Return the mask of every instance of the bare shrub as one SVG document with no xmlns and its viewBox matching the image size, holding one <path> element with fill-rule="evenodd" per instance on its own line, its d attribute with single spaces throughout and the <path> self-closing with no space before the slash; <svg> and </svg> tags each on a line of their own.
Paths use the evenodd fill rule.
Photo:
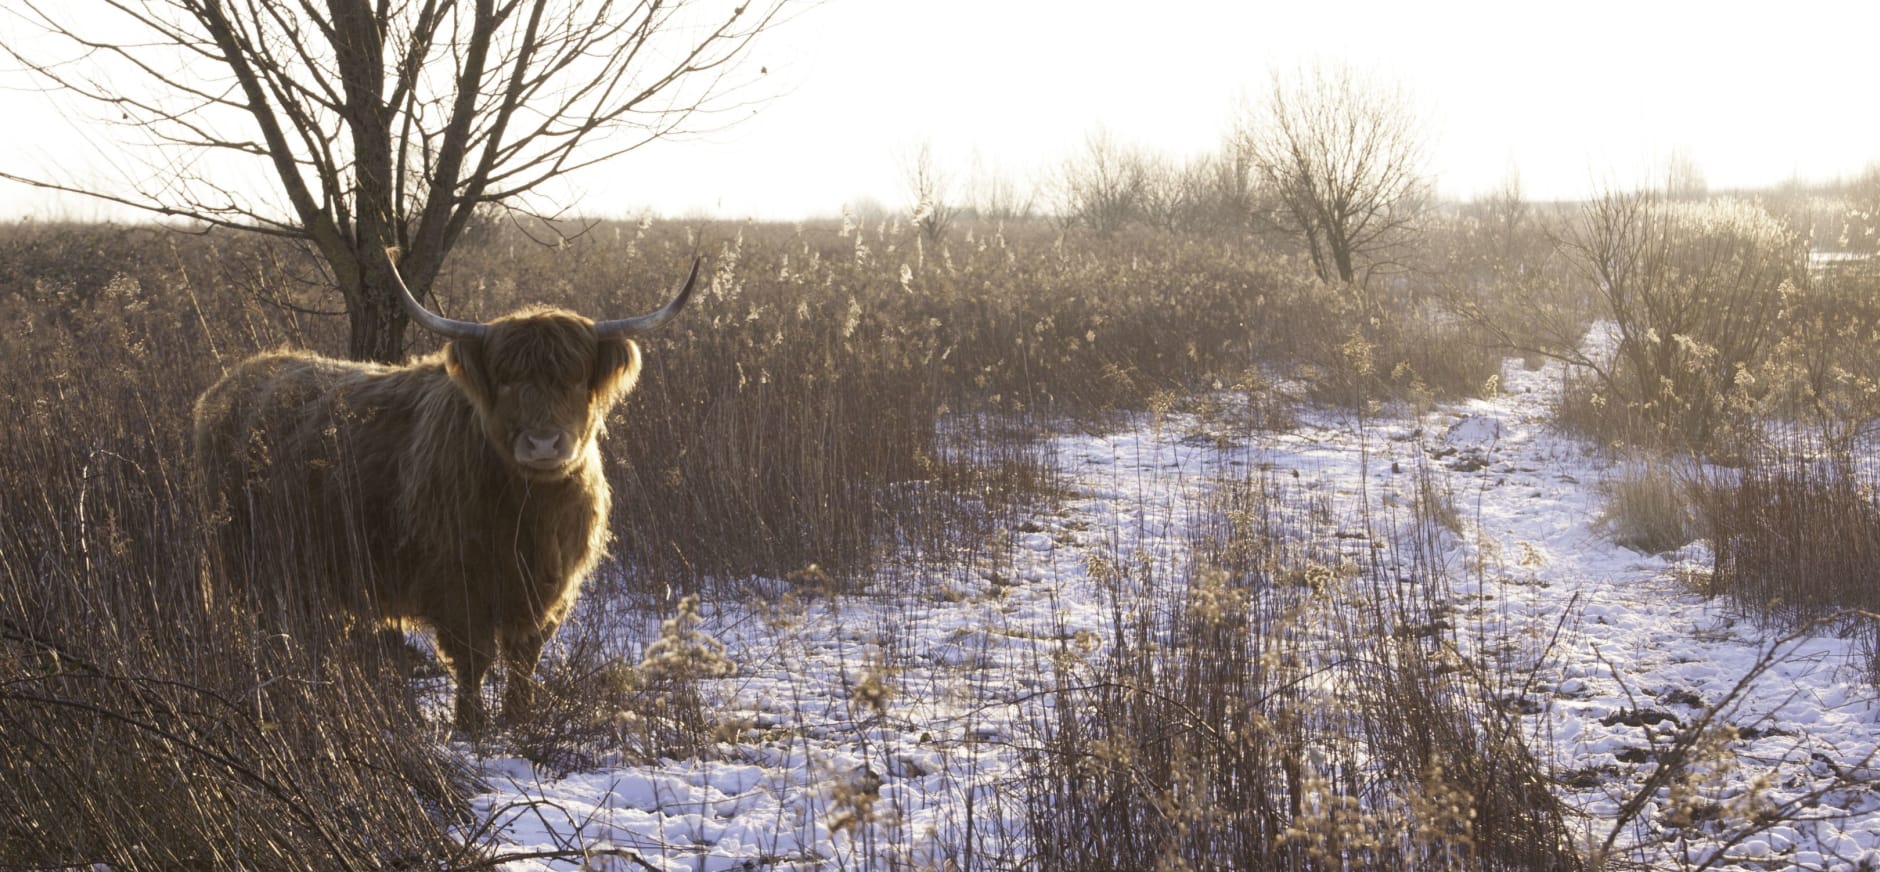
<svg viewBox="0 0 1880 872">
<path fill-rule="evenodd" d="M 1660 456 L 1642 455 L 1619 464 L 1614 475 L 1603 484 L 1606 500 L 1595 522 L 1595 527 L 1610 536 L 1617 544 L 1646 554 L 1657 554 L 1686 545 L 1700 534 L 1700 525 L 1688 475 L 1681 473 L 1669 459 Z"/>
<path fill-rule="evenodd" d="M 1744 609 L 1767 618 L 1793 623 L 1827 619 L 1860 636 L 1872 655 L 1880 651 L 1880 592 L 1873 581 L 1880 576 L 1880 504 L 1874 495 L 1880 484 L 1880 470 L 1870 461 L 1805 450 L 1805 445 L 1797 445 L 1742 471 L 1734 480 L 1709 481 L 1700 492 L 1715 560 L 1711 589 L 1729 597 Z"/>
<path fill-rule="evenodd" d="M 909 193 L 913 201 L 910 216 L 928 244 L 943 243 L 961 211 L 961 206 L 955 201 L 950 180 L 933 159 L 931 143 L 923 142 L 906 160 L 902 168 Z"/>
<path fill-rule="evenodd" d="M 1589 868 L 1622 868 L 1642 852 L 1677 862 L 1677 868 L 1695 870 L 1730 868 L 1758 860 L 1753 852 L 1735 850 L 1754 836 L 1778 829 L 1804 829 L 1841 816 L 1832 797 L 1868 792 L 1866 776 L 1876 757 L 1873 751 L 1855 759 L 1829 763 L 1811 787 L 1797 792 L 1776 791 L 1773 773 L 1762 772 L 1741 783 L 1732 777 L 1750 758 L 1737 756 L 1731 747 L 1751 733 L 1776 730 L 1769 715 L 1750 717 L 1747 711 L 1765 691 L 1758 684 L 1770 671 L 1800 655 L 1819 626 L 1809 622 L 1765 643 L 1754 662 L 1728 691 L 1686 721 L 1670 720 L 1665 728 L 1645 731 L 1651 765 L 1618 801 L 1603 838 L 1587 852 Z M 1758 762 L 1773 763 L 1824 759 L 1811 739 L 1799 737 L 1784 747 L 1761 751 Z"/>
<path fill-rule="evenodd" d="M 1406 283 L 1389 292 L 1360 294 L 1351 286 L 1312 284 L 1283 305 L 1289 329 L 1282 348 L 1298 361 L 1316 399 L 1344 406 L 1423 395 L 1443 397 L 1473 396 L 1501 369 L 1501 352 L 1478 327 L 1440 311 L 1414 294 Z"/>
<path fill-rule="evenodd" d="M 1754 372 L 1754 388 L 1762 413 L 1806 427 L 1830 451 L 1849 454 L 1874 435 L 1880 422 L 1880 272 L 1871 267 L 1827 269 L 1812 273 L 1804 291 L 1788 297 L 1782 317 L 1784 332 L 1771 348 L 1763 365 Z"/>
<path fill-rule="evenodd" d="M 1421 522 L 1433 524 L 1441 529 L 1458 534 L 1463 532 L 1463 520 L 1456 504 L 1456 497 L 1451 485 L 1447 480 L 1439 481 L 1437 469 L 1429 464 L 1426 458 L 1420 456 L 1415 469 L 1416 483 L 1415 501 L 1412 507 L 1414 517 Z"/>
<path fill-rule="evenodd" d="M 1498 189 L 1474 201 L 1437 214 L 1431 222 L 1423 269 L 1435 278 L 1444 310 L 1468 323 L 1504 352 L 1520 355 L 1532 369 L 1548 358 L 1578 363 L 1583 339 L 1599 313 L 1592 286 L 1561 256 L 1557 240 L 1565 230 L 1567 206 L 1534 204 L 1524 199 L 1519 179 L 1511 177 Z"/>
<path fill-rule="evenodd" d="M 1170 868 L 1305 869 L 1330 868 L 1579 869 L 1560 808 L 1508 713 L 1465 673 L 1445 665 L 1452 657 L 1436 605 L 1441 592 L 1407 593 L 1394 574 L 1354 564 L 1325 542 L 1300 541 L 1279 507 L 1284 497 L 1269 480 L 1234 485 L 1194 548 L 1195 557 L 1172 588 L 1184 592 L 1168 614 L 1120 617 L 1107 655 L 1086 676 L 1067 658 L 1060 668 L 1054 729 L 1030 762 L 1030 827 L 1039 851 L 1063 869 Z M 1153 590 L 1158 579 L 1143 576 L 1133 582 Z"/>
<path fill-rule="evenodd" d="M 538 700 L 525 717 L 509 730 L 508 739 L 523 757 L 556 777 L 608 763 L 709 755 L 724 726 L 716 723 L 700 689 L 700 681 L 723 677 L 735 669 L 718 642 L 699 631 L 698 598 L 685 596 L 654 638 L 642 641 L 628 622 L 607 619 L 604 611 L 638 615 L 621 608 L 635 599 L 618 593 L 614 602 L 589 604 L 574 620 L 574 630 L 560 655 L 551 660 L 542 678 Z"/>
<path fill-rule="evenodd" d="M 1802 281 L 1803 244 L 1793 232 L 1757 204 L 1739 200 L 1684 202 L 1656 192 L 1609 193 L 1586 204 L 1564 242 L 1564 249 L 1594 285 L 1614 333 L 1607 348 L 1577 360 L 1595 376 L 1602 401 L 1622 425 L 1643 424 L 1656 444 L 1703 452 L 1727 441 L 1734 414 L 1745 407 L 1753 380 L 1744 376 L 1761 363 L 1778 330 L 1784 300 Z"/>
<path fill-rule="evenodd" d="M 1232 382 L 1254 362 L 1254 348 L 1283 351 L 1292 309 L 1309 303 L 1279 288 L 1293 280 L 1282 262 L 1246 256 L 1228 244 L 1195 245 L 1125 237 L 1104 242 L 1060 239 L 1042 226 L 960 228 L 944 246 L 925 246 L 912 225 L 689 228 L 647 221 L 620 225 L 502 225 L 461 247 L 435 283 L 440 305 L 452 316 L 481 320 L 536 301 L 622 312 L 659 303 L 672 269 L 683 269 L 707 232 L 713 272 L 693 315 L 649 343 L 641 389 L 614 414 L 635 438 L 610 446 L 605 459 L 616 499 L 615 534 L 623 566 L 691 588 L 703 578 L 785 573 L 815 562 L 837 573 L 865 573 L 901 507 L 917 492 L 931 509 L 952 469 L 1017 462 L 1025 435 L 1055 415 L 1099 415 L 1138 406 L 1157 391 Z M 25 326 L 16 350 L 43 363 L 47 375 L 115 366 L 111 349 L 134 350 L 143 329 L 191 343 L 180 368 L 143 370 L 167 383 L 199 388 L 215 380 L 214 364 L 282 343 L 332 349 L 346 342 L 344 318 L 306 309 L 318 272 L 292 245 L 214 234 L 194 238 L 135 233 L 65 236 L 64 229 L 15 228 L 12 247 L 35 274 L 14 273 L 0 293 L 0 310 Z M 972 439 L 948 444 L 937 423 L 959 414 L 998 424 Z M 123 271 L 63 269 L 45 258 L 62 250 L 73 265 L 95 256 L 123 261 Z M 90 391 L 102 406 L 137 407 L 102 375 Z M 51 401 L 59 385 L 20 380 L 21 394 Z M 952 536 L 938 519 L 927 538 Z"/>
</svg>

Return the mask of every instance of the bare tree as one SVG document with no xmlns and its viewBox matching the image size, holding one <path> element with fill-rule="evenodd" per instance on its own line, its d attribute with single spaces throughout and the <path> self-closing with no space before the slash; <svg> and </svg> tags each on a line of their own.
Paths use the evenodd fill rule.
<svg viewBox="0 0 1880 872">
<path fill-rule="evenodd" d="M 953 199 L 950 180 L 936 165 L 932 153 L 931 143 L 924 141 L 904 163 L 909 192 L 914 201 L 912 219 L 929 242 L 936 244 L 942 243 L 961 209 Z"/>
<path fill-rule="evenodd" d="M 736 107 L 751 80 L 736 63 L 756 37 L 781 21 L 791 0 L 687 0 L 625 4 L 609 0 L 310 0 L 105 0 L 77 5 L 51 0 L 18 0 L 6 9 L 21 25 L 1 48 L 49 89 L 75 96 L 156 149 L 148 172 L 117 185 L 96 179 L 39 177 L 0 172 L 0 178 L 93 196 L 159 214 L 305 241 L 330 268 L 350 316 L 352 357 L 385 361 L 400 358 L 406 315 L 396 302 L 384 249 L 399 245 L 407 283 L 422 295 L 480 206 L 530 210 L 544 184 L 612 158 L 669 133 L 710 125 L 715 114 Z"/>
<path fill-rule="evenodd" d="M 1847 186 L 1845 207 L 1831 245 L 1823 246 L 1836 249 L 1855 252 L 1871 257 L 1880 252 L 1880 163 L 1869 166 L 1854 182 Z"/>
<path fill-rule="evenodd" d="M 1148 223 L 1160 230 L 1174 232 L 1191 226 L 1197 201 L 1195 200 L 1196 188 L 1191 182 L 1200 160 L 1179 164 L 1162 154 L 1147 154 L 1139 157 L 1141 168 L 1141 184 L 1139 196 L 1139 212 Z"/>
<path fill-rule="evenodd" d="M 975 155 L 966 183 L 967 210 L 975 219 L 995 221 L 1026 221 L 1032 217 L 1036 206 L 1036 194 L 1030 187 L 1022 186 L 1002 170 L 986 166 L 981 158 Z"/>
<path fill-rule="evenodd" d="M 1488 258 L 1503 271 L 1508 271 L 1521 264 L 1529 242 L 1534 236 L 1535 215 L 1533 206 L 1524 196 L 1522 184 L 1518 172 L 1511 169 L 1499 187 L 1476 200 Z"/>
<path fill-rule="evenodd" d="M 1059 219 L 1069 223 L 1082 223 L 1101 236 L 1113 234 L 1142 215 L 1143 197 L 1147 179 L 1146 161 L 1140 154 L 1118 145 L 1106 129 L 1099 128 L 1086 135 L 1084 148 L 1062 166 L 1055 181 Z"/>
<path fill-rule="evenodd" d="M 1259 194 L 1251 152 L 1239 137 L 1229 137 L 1219 152 L 1191 165 L 1186 182 L 1193 190 L 1190 196 L 1196 212 L 1195 219 L 1196 228 L 1221 233 L 1245 231 L 1258 208 Z"/>
<path fill-rule="evenodd" d="M 1428 222 L 1435 239 L 1426 238 L 1424 247 L 1441 263 L 1435 278 L 1448 314 L 1465 319 L 1479 335 L 1491 338 L 1502 350 L 1520 353 L 1533 366 L 1550 357 L 1578 363 L 1585 359 L 1580 349 L 1587 330 L 1599 313 L 1590 283 L 1562 254 L 1556 241 L 1566 223 L 1581 214 L 1558 205 L 1538 205 L 1526 200 L 1519 175 L 1511 169 L 1500 185 Z"/>
<path fill-rule="evenodd" d="M 1709 196 L 1709 187 L 1702 167 L 1689 149 L 1681 147 L 1673 150 L 1664 167 L 1665 182 L 1664 189 L 1672 201 L 1701 201 Z"/>
<path fill-rule="evenodd" d="M 1139 210 L 1141 218 L 1154 227 L 1169 232 L 1200 233 L 1222 233 L 1245 229 L 1254 199 L 1249 164 L 1238 160 L 1231 142 L 1221 153 L 1199 155 L 1178 163 L 1161 154 L 1139 154 L 1135 159 L 1142 165 Z"/>
<path fill-rule="evenodd" d="M 1314 67 L 1289 80 L 1275 72 L 1267 99 L 1247 111 L 1239 130 L 1256 171 L 1278 200 L 1280 222 L 1305 241 L 1320 279 L 1360 285 L 1371 269 L 1390 262 L 1397 247 L 1409 243 L 1428 198 L 1421 134 L 1401 92 L 1360 82 L 1347 68 Z"/>
</svg>

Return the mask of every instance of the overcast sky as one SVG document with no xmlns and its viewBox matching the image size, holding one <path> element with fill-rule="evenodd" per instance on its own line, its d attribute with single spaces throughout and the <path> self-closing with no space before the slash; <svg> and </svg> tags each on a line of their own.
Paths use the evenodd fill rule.
<svg viewBox="0 0 1880 872">
<path fill-rule="evenodd" d="M 1880 67 L 1873 62 L 1880 3 L 1815 0 L 1749 3 L 1580 0 L 1574 3 L 1477 2 L 1094 2 L 1089 0 L 829 0 L 758 43 L 751 61 L 766 68 L 771 99 L 753 116 L 718 133 L 644 148 L 551 193 L 584 214 L 788 218 L 833 215 L 845 204 L 868 198 L 894 209 L 907 207 L 905 160 L 923 141 L 955 178 L 976 166 L 1029 182 L 1071 154 L 1098 125 L 1118 141 L 1183 159 L 1215 148 L 1250 93 L 1256 95 L 1272 74 L 1316 62 L 1342 63 L 1405 88 L 1429 134 L 1430 169 L 1442 194 L 1463 199 L 1498 186 L 1515 171 L 1530 199 L 1575 198 L 1600 185 L 1653 177 L 1676 152 L 1698 163 L 1713 189 L 1851 176 L 1880 157 Z M 0 168 L 27 173 L 74 166 L 89 146 L 107 151 L 114 146 L 31 93 L 0 92 L 0 107 L 16 127 L 0 144 Z M 87 218 L 110 213 L 0 182 L 0 214 Z"/>
</svg>

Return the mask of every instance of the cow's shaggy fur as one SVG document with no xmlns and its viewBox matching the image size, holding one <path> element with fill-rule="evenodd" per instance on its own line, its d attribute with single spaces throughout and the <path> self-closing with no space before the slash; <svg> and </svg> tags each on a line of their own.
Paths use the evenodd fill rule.
<svg viewBox="0 0 1880 872">
<path fill-rule="evenodd" d="M 486 723 L 480 686 L 495 661 L 505 670 L 504 715 L 511 718 L 529 705 L 534 670 L 544 645 L 562 622 L 605 547 L 610 496 L 597 446 L 607 413 L 632 387 L 640 369 L 639 349 L 632 339 L 600 337 L 588 318 L 540 308 L 490 322 L 487 336 L 453 339 L 442 351 L 402 366 L 363 364 L 289 351 L 262 354 L 245 361 L 204 393 L 194 409 L 194 446 L 225 575 L 276 601 L 301 599 L 394 623 L 416 621 L 435 631 L 437 648 L 456 676 L 456 724 L 471 731 Z"/>
</svg>

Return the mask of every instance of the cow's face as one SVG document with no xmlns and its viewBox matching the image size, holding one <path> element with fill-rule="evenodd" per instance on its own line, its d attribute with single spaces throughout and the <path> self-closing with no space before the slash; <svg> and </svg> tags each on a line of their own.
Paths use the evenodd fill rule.
<svg viewBox="0 0 1880 872">
<path fill-rule="evenodd" d="M 590 456 L 608 410 L 631 388 L 640 368 L 639 350 L 632 339 L 598 337 L 590 320 L 559 310 L 526 311 L 491 322 L 487 335 L 454 339 L 446 349 L 446 365 L 451 377 L 477 408 L 483 431 L 493 450 L 520 474 L 534 480 L 554 479 L 577 473 Z"/>
</svg>

